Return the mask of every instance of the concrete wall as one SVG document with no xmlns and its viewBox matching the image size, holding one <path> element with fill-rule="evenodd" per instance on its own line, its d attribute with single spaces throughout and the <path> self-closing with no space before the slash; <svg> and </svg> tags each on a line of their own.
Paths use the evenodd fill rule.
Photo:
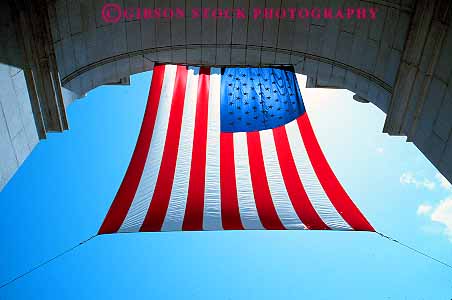
<svg viewBox="0 0 452 300">
<path fill-rule="evenodd" d="M 452 58 L 452 28 L 449 27 L 443 41 L 442 45 L 439 49 L 437 66 L 432 73 L 427 76 L 431 80 L 426 88 L 425 86 L 425 99 L 420 100 L 419 98 L 413 99 L 424 102 L 420 105 L 419 103 L 415 106 L 418 110 L 414 112 L 409 111 L 411 119 L 404 120 L 406 125 L 404 129 L 406 133 L 414 143 L 440 171 L 447 178 L 452 178 L 452 70 L 451 66 Z M 428 66 L 421 65 L 418 76 L 429 73 Z M 421 90 L 421 83 L 417 81 L 412 89 Z M 425 56 L 432 55 L 426 51 Z"/>
<path fill-rule="evenodd" d="M 21 69 L 3 64 L 0 64 L 0 157 L 1 161 L 0 166 L 0 190 L 12 176 L 27 157 L 38 142 L 39 141 L 36 129 L 34 117 L 32 111 L 26 83 L 23 71 Z"/>
<path fill-rule="evenodd" d="M 0 10 L 1 14 L 0 23 L 0 62 L 6 64 L 13 66 L 19 67 L 23 67 L 24 61 L 24 55 L 23 50 L 18 41 L 17 35 L 13 19 L 14 19 L 11 9 L 7 1 L 0 1 Z"/>
<path fill-rule="evenodd" d="M 452 35 L 451 20 L 452 1 L 418 1 L 404 48 L 396 82 L 384 128 L 384 132 L 395 135 L 404 135 L 419 148 L 422 152 L 438 169 L 445 177 L 452 181 L 452 70 Z"/>
<path fill-rule="evenodd" d="M 56 101 L 56 91 L 60 89 L 62 94 L 62 106 L 66 107 L 79 96 L 71 91 L 60 87 L 59 82 L 51 82 L 44 69 L 50 60 L 47 56 L 36 56 L 35 50 L 46 42 L 37 34 L 33 35 L 26 23 L 18 23 L 25 15 L 18 12 L 21 4 L 17 1 L 0 1 L 0 9 L 2 16 L 0 23 L 0 191 L 31 152 L 38 142 L 40 137 L 45 138 L 46 132 L 54 130 L 44 124 L 49 123 L 45 118 L 45 112 L 51 111 L 51 103 Z M 39 18 L 35 13 L 34 17 Z"/>
</svg>

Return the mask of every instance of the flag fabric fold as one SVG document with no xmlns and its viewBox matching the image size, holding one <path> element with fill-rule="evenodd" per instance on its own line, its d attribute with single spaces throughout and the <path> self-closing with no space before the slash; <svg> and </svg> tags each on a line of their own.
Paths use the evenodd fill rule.
<svg viewBox="0 0 452 300">
<path fill-rule="evenodd" d="M 210 230 L 291 229 L 375 231 L 347 194 L 330 167 L 316 138 L 305 109 L 295 73 L 288 68 L 212 68 L 169 65 L 155 65 L 142 126 L 132 158 L 120 188 L 98 234 L 125 232 Z"/>
</svg>

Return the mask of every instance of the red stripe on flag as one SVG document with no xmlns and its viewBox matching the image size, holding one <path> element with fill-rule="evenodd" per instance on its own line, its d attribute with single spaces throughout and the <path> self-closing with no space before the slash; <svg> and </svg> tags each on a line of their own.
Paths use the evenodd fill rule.
<svg viewBox="0 0 452 300">
<path fill-rule="evenodd" d="M 182 230 L 202 230 L 203 222 L 205 184 L 206 162 L 207 132 L 209 91 L 210 79 L 210 72 L 209 68 L 200 68 L 199 75 L 195 123 L 192 157 L 189 184 L 186 207 Z"/>
<path fill-rule="evenodd" d="M 355 205 L 346 192 L 336 177 L 328 163 L 323 153 L 317 140 L 307 115 L 306 113 L 297 119 L 298 126 L 310 160 L 313 166 L 315 172 L 325 192 L 335 208 L 349 225 L 355 230 L 364 231 L 375 231 L 374 229 Z"/>
<path fill-rule="evenodd" d="M 262 224 L 265 229 L 274 230 L 283 230 L 285 228 L 281 222 L 274 206 L 269 188 L 263 157 L 259 132 L 248 132 L 247 135 L 248 152 L 252 185 L 257 211 Z"/>
<path fill-rule="evenodd" d="M 296 212 L 301 221 L 306 225 L 308 229 L 321 230 L 328 230 L 329 228 L 322 220 L 317 213 L 309 199 L 306 193 L 297 170 L 290 146 L 285 126 L 281 126 L 273 129 L 273 134 L 275 142 L 279 163 L 283 178 L 289 197 Z"/>
<path fill-rule="evenodd" d="M 233 137 L 233 133 L 221 133 L 220 138 L 220 178 L 221 200 L 221 212 L 223 228 L 226 230 L 243 230 L 244 228 L 241 221 L 238 202 L 236 181 Z"/>
<path fill-rule="evenodd" d="M 133 154 L 129 165 L 123 180 L 113 202 L 101 227 L 98 234 L 104 234 L 113 233 L 118 231 L 126 216 L 134 197 L 139 184 L 148 155 L 158 109 L 165 70 L 165 65 L 156 65 L 154 69 L 146 107 L 141 128 Z"/>
<path fill-rule="evenodd" d="M 153 196 L 145 218 L 139 231 L 160 231 L 166 215 L 170 198 L 174 177 L 177 159 L 183 113 L 185 95 L 187 78 L 187 66 L 178 66 L 175 79 L 175 83 L 170 112 L 167 134 L 160 168 Z"/>
</svg>

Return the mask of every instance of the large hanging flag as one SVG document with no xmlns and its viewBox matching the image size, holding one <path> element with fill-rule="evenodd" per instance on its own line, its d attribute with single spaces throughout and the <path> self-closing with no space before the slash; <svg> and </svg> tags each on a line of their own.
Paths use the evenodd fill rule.
<svg viewBox="0 0 452 300">
<path fill-rule="evenodd" d="M 283 68 L 205 68 L 170 65 L 155 66 L 143 123 L 131 161 L 119 190 L 99 232 L 100 233 L 195 230 L 292 229 L 375 231 L 352 201 L 337 179 L 324 156 L 309 121 L 295 75 L 292 70 Z"/>
</svg>

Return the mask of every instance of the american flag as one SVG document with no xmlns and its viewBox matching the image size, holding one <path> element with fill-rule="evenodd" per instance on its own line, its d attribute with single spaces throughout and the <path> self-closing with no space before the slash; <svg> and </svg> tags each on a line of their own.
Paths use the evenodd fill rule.
<svg viewBox="0 0 452 300">
<path fill-rule="evenodd" d="M 295 73 L 290 68 L 214 68 L 167 65 L 155 65 L 148 100 L 140 133 L 131 161 L 119 190 L 98 233 L 196 230 L 293 229 L 375 231 L 352 201 L 334 174 L 323 154 L 307 116 Z"/>
</svg>

